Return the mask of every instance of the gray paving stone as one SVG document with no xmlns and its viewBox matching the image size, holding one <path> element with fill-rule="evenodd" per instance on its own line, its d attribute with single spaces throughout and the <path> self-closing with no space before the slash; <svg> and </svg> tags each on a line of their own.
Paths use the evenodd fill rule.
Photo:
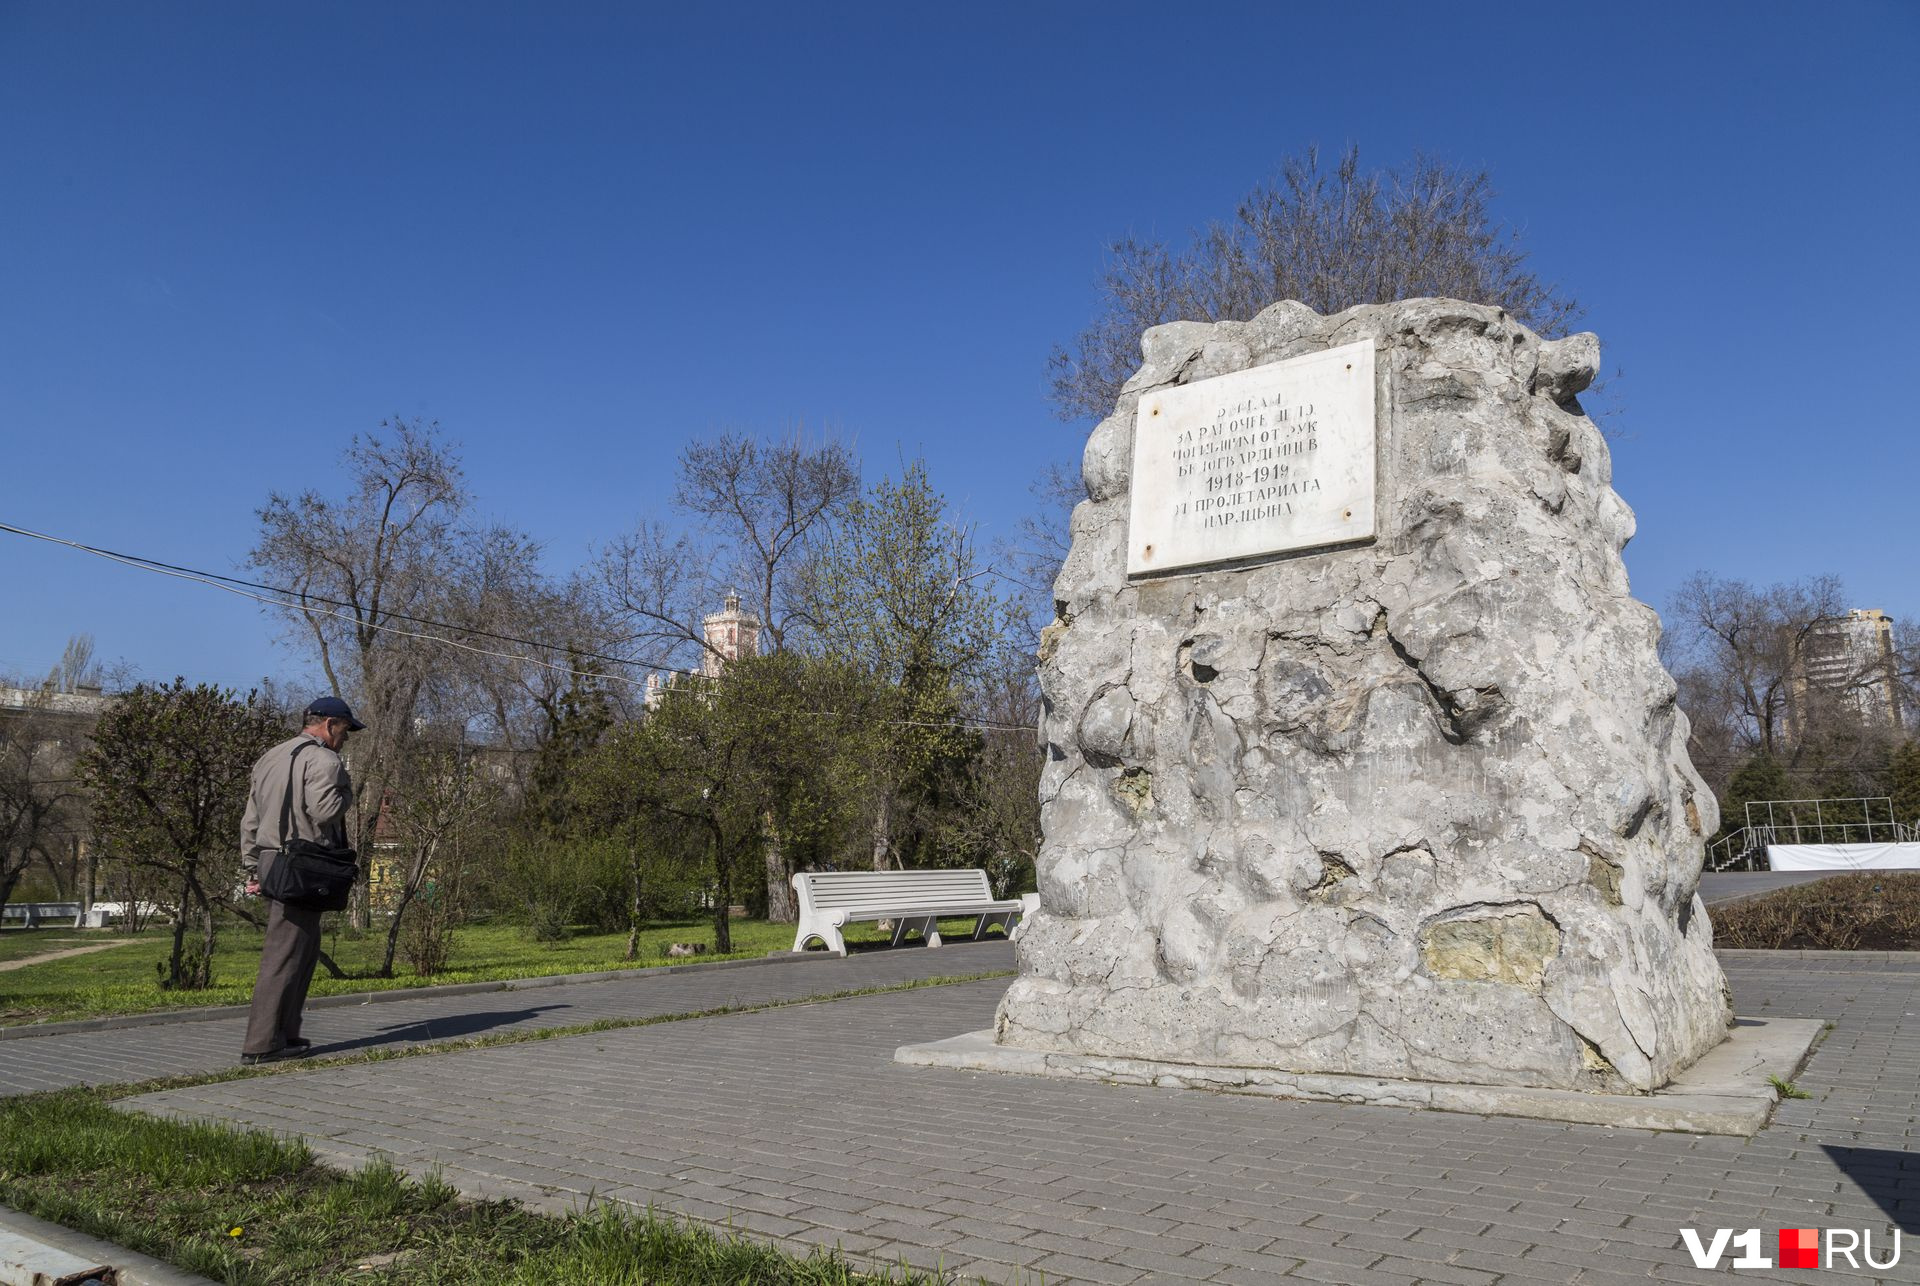
<svg viewBox="0 0 1920 1286">
<path fill-rule="evenodd" d="M 604 980 L 457 996 L 439 993 L 369 1004 L 310 1008 L 302 1025 L 318 1056 L 428 1044 L 503 1032 L 578 1025 L 609 1018 L 642 1018 L 782 1001 L 922 979 L 1011 968 L 1014 954 L 1009 943 L 993 941 L 853 954 L 844 960 L 817 960 L 673 973 L 642 969 Z M 168 1076 L 200 1074 L 238 1065 L 245 1016 L 160 1022 L 148 1026 L 0 1040 L 0 1096 L 84 1084 L 123 1083 Z"/>
<path fill-rule="evenodd" d="M 958 1286 L 972 1286 L 975 1282 L 989 1286 L 1038 1286 L 1039 1279 L 1019 1268 L 1010 1268 L 995 1261 L 980 1261 L 956 1264 L 950 1261 L 943 1261 L 943 1266 Z"/>
<path fill-rule="evenodd" d="M 1288 1282 L 1297 1282 L 1301 1279 L 1290 1277 L 1290 1264 L 1288 1272 L 1277 1272 L 1238 1266 L 1232 1266 L 1222 1269 L 1207 1281 L 1226 1283 L 1230 1286 L 1284 1286 Z"/>
<path fill-rule="evenodd" d="M 1144 1271 L 1110 1263 L 1088 1260 L 1064 1254 L 1051 1254 L 1030 1265 L 1032 1271 L 1045 1274 L 1049 1280 L 1057 1281 L 1062 1280 L 1108 1283 L 1112 1286 L 1127 1286 L 1144 1276 Z"/>
<path fill-rule="evenodd" d="M 1401 1273 L 1385 1272 L 1374 1269 L 1309 1262 L 1298 1265 L 1291 1275 L 1296 1278 L 1327 1283 L 1333 1286 L 1418 1286 L 1418 1279 Z"/>
<path fill-rule="evenodd" d="M 1023 1267 L 1050 1253 L 1044 1248 L 1007 1242 L 984 1236 L 969 1235 L 948 1243 L 943 1249 L 951 1256 L 971 1256 L 975 1262 L 988 1262 L 1003 1270 L 1010 1265 Z"/>
<path fill-rule="evenodd" d="M 1234 1226 L 1217 1227 L 1193 1223 L 1175 1225 L 1169 1232 L 1168 1236 L 1207 1245 L 1233 1247 L 1244 1250 L 1257 1250 L 1271 1243 L 1277 1235 L 1245 1224 Z"/>
<path fill-rule="evenodd" d="M 1167 1274 L 1193 1276 L 1205 1271 L 1212 1272 L 1214 1267 L 1185 1254 L 1176 1254 L 1145 1247 L 1122 1247 L 1108 1256 L 1109 1262 L 1140 1270 L 1149 1274 Z"/>
<path fill-rule="evenodd" d="M 226 1119 L 306 1134 L 323 1156 L 357 1160 L 375 1139 L 465 1188 L 531 1193 L 499 1175 L 504 1167 L 709 1220 L 773 1219 L 803 1225 L 781 1239 L 845 1238 L 853 1251 L 933 1267 L 1002 1267 L 1001 1281 L 1177 1280 L 1374 1282 L 1543 1283 L 1601 1280 L 1729 1281 L 1691 1268 L 1678 1228 L 1865 1224 L 1879 1228 L 1920 1200 L 1920 961 L 1862 961 L 1845 970 L 1740 954 L 1727 960 L 1738 1009 L 1837 1023 L 1797 1081 L 1815 1095 L 1750 1142 L 909 1068 L 890 1063 L 893 1046 L 988 1026 L 1003 983 L 970 984 L 329 1071 L 299 1071 L 301 1095 L 289 1099 L 279 1077 L 192 1088 L 137 1100 L 140 1110 Z M 637 1178 L 609 1189 L 627 1155 Z M 699 1006 L 662 993 L 659 1002 L 678 1012 Z M 945 973 L 954 968 L 966 948 L 941 952 Z M 705 1196 L 674 1195 L 694 1183 Z"/>
</svg>

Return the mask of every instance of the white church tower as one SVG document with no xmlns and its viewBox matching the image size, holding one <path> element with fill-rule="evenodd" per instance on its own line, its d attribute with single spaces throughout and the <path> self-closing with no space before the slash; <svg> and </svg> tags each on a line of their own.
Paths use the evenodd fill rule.
<svg viewBox="0 0 1920 1286">
<path fill-rule="evenodd" d="M 731 590 L 725 597 L 722 611 L 705 616 L 703 623 L 706 647 L 702 659 L 702 674 L 709 678 L 718 677 L 730 661 L 759 656 L 761 621 L 749 612 L 743 611 L 738 593 Z"/>
</svg>

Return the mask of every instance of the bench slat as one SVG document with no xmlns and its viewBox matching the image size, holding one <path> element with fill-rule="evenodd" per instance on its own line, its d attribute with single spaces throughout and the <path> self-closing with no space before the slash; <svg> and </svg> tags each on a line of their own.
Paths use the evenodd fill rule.
<svg viewBox="0 0 1920 1286">
<path fill-rule="evenodd" d="M 836 909 L 879 900 L 915 904 L 938 901 L 994 901 L 985 872 L 976 868 L 971 870 L 887 872 L 814 872 L 798 874 L 793 881 L 805 899 L 818 909 Z"/>
</svg>

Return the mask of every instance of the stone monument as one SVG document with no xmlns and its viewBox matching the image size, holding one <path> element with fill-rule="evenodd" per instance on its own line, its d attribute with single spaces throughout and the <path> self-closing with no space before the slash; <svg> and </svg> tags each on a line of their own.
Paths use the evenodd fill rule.
<svg viewBox="0 0 1920 1286">
<path fill-rule="evenodd" d="M 1608 447 L 1577 401 L 1600 360 L 1593 335 L 1545 341 L 1497 308 L 1419 298 L 1324 317 L 1297 303 L 1279 303 L 1248 322 L 1172 323 L 1146 333 L 1143 365 L 1085 448 L 1086 487 L 1042 650 L 1045 844 L 1039 865 L 1041 907 L 1021 932 L 1019 976 L 1002 1001 L 993 1038 L 1002 1050 L 1299 1074 L 1365 1078 L 1616 1094 L 1654 1091 L 1726 1039 L 1733 1015 L 1696 886 L 1718 806 L 1687 758 L 1687 722 L 1656 652 L 1657 615 L 1631 597 L 1621 557 L 1634 517 L 1611 487 Z"/>
</svg>

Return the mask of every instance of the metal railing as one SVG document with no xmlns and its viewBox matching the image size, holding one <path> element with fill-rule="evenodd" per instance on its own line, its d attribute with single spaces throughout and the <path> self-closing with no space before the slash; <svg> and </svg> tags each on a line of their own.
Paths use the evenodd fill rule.
<svg viewBox="0 0 1920 1286">
<path fill-rule="evenodd" d="M 1714 842 L 1707 850 L 1707 870 L 1767 870 L 1765 854 L 1768 845 L 1787 844 L 1920 843 L 1920 817 L 1906 824 L 1896 821 L 1890 797 L 1862 797 L 1849 799 L 1754 801 L 1746 805 L 1747 825 Z"/>
<path fill-rule="evenodd" d="M 1746 805 L 1746 829 L 1767 832 L 1769 843 L 1800 844 L 1902 842 L 1909 838 L 1909 828 L 1895 820 L 1891 797 L 1864 797 L 1847 799 L 1752 801 Z"/>
</svg>

